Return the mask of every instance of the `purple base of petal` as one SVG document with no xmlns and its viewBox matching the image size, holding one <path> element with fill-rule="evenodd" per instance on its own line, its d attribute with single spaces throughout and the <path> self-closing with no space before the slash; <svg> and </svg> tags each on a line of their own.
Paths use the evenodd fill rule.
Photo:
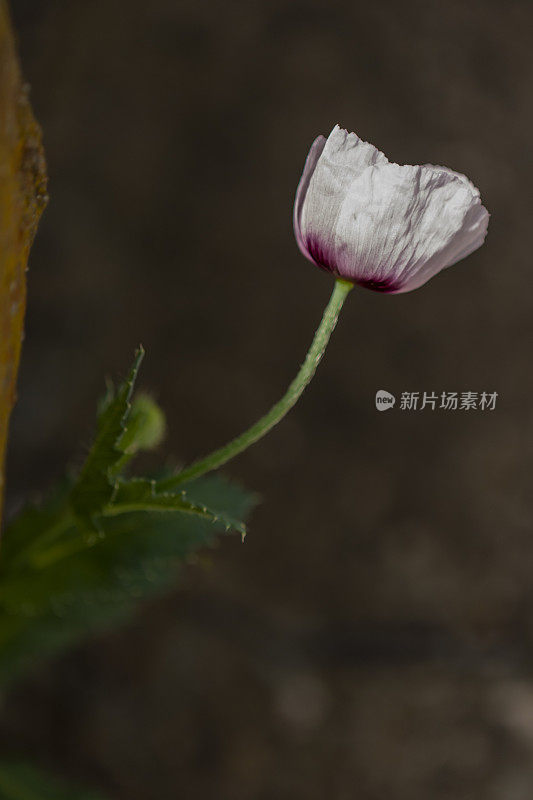
<svg viewBox="0 0 533 800">
<path fill-rule="evenodd" d="M 355 281 L 359 286 L 379 292 L 384 293 L 395 293 L 401 287 L 389 279 L 377 280 L 364 279 Z"/>
<path fill-rule="evenodd" d="M 309 237 L 305 243 L 309 254 L 316 265 L 335 276 L 354 283 L 364 288 L 383 293 L 395 293 L 402 287 L 390 278 L 378 279 L 367 279 L 363 278 L 359 279 L 351 275 L 342 274 L 337 268 L 334 262 L 334 257 L 317 237 Z"/>
<path fill-rule="evenodd" d="M 336 269 L 327 247 L 316 237 L 309 237 L 305 243 L 310 256 L 317 265 L 323 269 L 331 273 L 336 274 Z"/>
</svg>

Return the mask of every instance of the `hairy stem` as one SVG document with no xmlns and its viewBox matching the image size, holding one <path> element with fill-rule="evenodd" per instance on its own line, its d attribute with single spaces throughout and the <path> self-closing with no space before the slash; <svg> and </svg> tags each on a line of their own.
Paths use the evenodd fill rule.
<svg viewBox="0 0 533 800">
<path fill-rule="evenodd" d="M 196 462 L 176 475 L 158 482 L 158 491 L 170 490 L 181 484 L 188 482 L 208 472 L 218 468 L 257 441 L 282 419 L 295 404 L 314 375 L 321 360 L 338 319 L 339 313 L 348 294 L 353 287 L 352 283 L 337 279 L 330 299 L 319 326 L 316 331 L 310 348 L 298 373 L 285 394 L 269 411 L 247 430 L 224 446 Z"/>
</svg>

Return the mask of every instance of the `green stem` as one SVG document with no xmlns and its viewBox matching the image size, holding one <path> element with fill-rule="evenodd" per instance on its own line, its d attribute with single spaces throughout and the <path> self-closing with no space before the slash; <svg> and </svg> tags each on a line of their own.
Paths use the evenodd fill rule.
<svg viewBox="0 0 533 800">
<path fill-rule="evenodd" d="M 65 506 L 58 514 L 49 527 L 45 529 L 32 539 L 28 545 L 16 554 L 10 561 L 11 569 L 32 560 L 35 556 L 46 551 L 56 543 L 69 528 L 75 526 L 76 522 L 75 518 L 69 507 Z"/>
<path fill-rule="evenodd" d="M 243 451 L 266 434 L 274 426 L 280 421 L 295 404 L 314 375 L 323 356 L 328 342 L 337 322 L 340 311 L 348 294 L 353 287 L 352 283 L 337 279 L 331 296 L 304 362 L 285 394 L 269 411 L 247 430 L 224 446 L 175 475 L 158 482 L 157 491 L 164 491 L 172 489 L 179 485 L 197 478 L 202 475 L 219 467 Z"/>
</svg>

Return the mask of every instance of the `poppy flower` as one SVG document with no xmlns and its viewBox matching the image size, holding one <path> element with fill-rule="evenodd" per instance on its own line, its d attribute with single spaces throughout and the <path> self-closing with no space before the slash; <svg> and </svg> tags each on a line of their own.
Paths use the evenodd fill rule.
<svg viewBox="0 0 533 800">
<path fill-rule="evenodd" d="M 309 260 L 338 278 L 381 292 L 400 293 L 418 288 L 443 269 L 456 263 L 481 246 L 487 231 L 489 214 L 481 203 L 479 190 L 465 176 L 445 167 L 429 165 L 414 166 L 392 163 L 375 147 L 336 125 L 328 138 L 319 135 L 310 149 L 297 191 L 294 208 L 294 230 L 300 250 Z"/>
</svg>

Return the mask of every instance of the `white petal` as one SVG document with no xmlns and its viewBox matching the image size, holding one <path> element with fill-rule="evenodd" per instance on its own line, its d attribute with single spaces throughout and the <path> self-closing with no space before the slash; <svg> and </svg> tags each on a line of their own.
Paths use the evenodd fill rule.
<svg viewBox="0 0 533 800">
<path fill-rule="evenodd" d="M 486 232 L 489 215 L 480 203 L 479 193 L 466 177 L 447 169 L 428 165 L 421 167 L 379 163 L 363 172 L 351 182 L 337 218 L 333 239 L 329 241 L 329 255 L 336 273 L 360 283 L 388 291 L 406 291 L 419 286 L 443 268 L 452 264 L 481 245 Z"/>
<path fill-rule="evenodd" d="M 309 260 L 313 260 L 308 251 L 301 232 L 301 219 L 303 206 L 308 189 L 310 181 L 318 161 L 326 143 L 325 137 L 320 135 L 314 141 L 308 153 L 301 178 L 297 188 L 294 206 L 293 221 L 294 230 L 297 242 L 301 251 Z"/>
<path fill-rule="evenodd" d="M 389 163 L 385 155 L 371 144 L 362 140 L 354 133 L 350 133 L 336 125 L 329 136 L 314 174 L 313 184 L 330 191 L 340 191 L 344 194 L 345 189 L 370 166 Z"/>
<path fill-rule="evenodd" d="M 298 220 L 298 243 L 305 254 L 321 266 L 334 271 L 329 261 L 329 254 L 334 244 L 334 234 L 342 203 L 351 184 L 372 165 L 389 163 L 387 158 L 372 145 L 361 140 L 356 134 L 345 131 L 336 125 L 323 147 L 307 185 L 307 191 L 295 210 Z M 308 160 L 315 156 L 312 148 Z M 301 184 L 306 176 L 304 171 Z"/>
</svg>

